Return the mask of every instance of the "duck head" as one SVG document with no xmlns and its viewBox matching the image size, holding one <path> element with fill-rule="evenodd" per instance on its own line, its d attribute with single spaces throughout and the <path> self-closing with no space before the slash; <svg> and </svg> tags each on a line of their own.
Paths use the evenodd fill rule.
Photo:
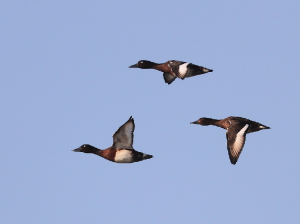
<svg viewBox="0 0 300 224">
<path fill-rule="evenodd" d="M 148 69 L 153 68 L 154 64 L 155 65 L 157 64 L 150 61 L 144 60 L 140 60 L 139 62 L 129 67 L 130 68 L 135 68 Z"/>
<path fill-rule="evenodd" d="M 211 124 L 211 120 L 213 119 L 209 118 L 203 117 L 201 118 L 200 118 L 197 120 L 193 122 L 190 122 L 190 124 L 197 124 L 201 125 L 206 126 Z"/>
<path fill-rule="evenodd" d="M 75 149 L 71 151 L 78 152 L 90 153 L 94 153 L 100 150 L 88 144 L 85 144 L 83 145 L 76 149 Z"/>
</svg>

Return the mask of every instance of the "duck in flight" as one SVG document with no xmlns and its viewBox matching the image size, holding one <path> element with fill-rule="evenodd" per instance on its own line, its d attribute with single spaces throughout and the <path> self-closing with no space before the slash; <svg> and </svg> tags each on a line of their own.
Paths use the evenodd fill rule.
<svg viewBox="0 0 300 224">
<path fill-rule="evenodd" d="M 92 153 L 102 157 L 110 161 L 117 163 L 133 163 L 152 158 L 153 156 L 139 152 L 133 149 L 132 144 L 133 146 L 133 137 L 134 137 L 133 133 L 135 128 L 134 120 L 131 116 L 128 121 L 119 128 L 113 135 L 113 145 L 107 149 L 101 150 L 95 147 L 88 144 L 85 144 L 76 149 L 71 151 L 77 152 Z"/>
<path fill-rule="evenodd" d="M 237 161 L 243 149 L 245 142 L 246 138 L 246 134 L 259 131 L 265 129 L 269 129 L 271 128 L 266 126 L 259 123 L 245 118 L 239 117 L 234 117 L 233 116 L 220 120 L 203 117 L 194 122 L 191 122 L 191 124 L 197 124 L 205 126 L 209 125 L 213 125 L 227 130 L 226 134 L 227 142 L 227 147 L 230 160 L 232 164 L 236 164 Z"/>
<path fill-rule="evenodd" d="M 171 84 L 177 77 L 183 80 L 183 79 L 194 76 L 199 75 L 210 72 L 214 71 L 201 66 L 200 66 L 190 63 L 179 61 L 171 60 L 164 63 L 158 64 L 150 61 L 144 60 L 142 60 L 137 63 L 129 67 L 130 68 L 152 69 L 155 69 L 162 72 L 163 72 L 163 76 L 165 81 L 167 84 Z"/>
</svg>

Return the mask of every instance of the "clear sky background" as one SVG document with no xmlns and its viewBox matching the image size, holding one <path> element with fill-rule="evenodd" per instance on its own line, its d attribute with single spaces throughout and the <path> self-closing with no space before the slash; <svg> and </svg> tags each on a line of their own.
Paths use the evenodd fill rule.
<svg viewBox="0 0 300 224">
<path fill-rule="evenodd" d="M 54 1 L 1 1 L 0 6 L 0 84 L 1 102 L 0 137 L 1 145 L 0 168 L 0 223 L 52 224 L 57 223 L 79 224 L 114 223 L 179 223 L 298 223 L 300 219 L 300 187 L 299 116 L 300 108 L 299 79 L 300 37 L 299 16 L 300 2 L 295 0 L 211 1 L 164 1 L 160 0 L 144 1 Z M 112 135 L 132 115 L 136 124 L 134 146 L 135 150 L 154 155 L 152 159 L 132 164 L 115 164 L 92 154 L 76 153 L 70 151 L 86 143 L 104 149 L 112 145 Z M 230 163 L 227 151 L 225 130 L 212 126 L 191 125 L 190 122 L 202 117 L 221 119 L 230 116 L 242 116 L 271 127 L 271 129 L 249 134 L 243 151 L 235 167 Z M 214 72 L 182 80 L 177 79 L 170 85 L 165 84 L 161 72 L 153 70 L 129 69 L 131 65 L 142 59 L 161 63 L 170 60 L 179 60 L 194 63 L 214 70 Z"/>
</svg>

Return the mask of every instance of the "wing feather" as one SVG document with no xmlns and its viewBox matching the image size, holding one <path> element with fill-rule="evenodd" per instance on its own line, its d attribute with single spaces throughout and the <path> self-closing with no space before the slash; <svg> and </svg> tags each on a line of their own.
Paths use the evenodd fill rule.
<svg viewBox="0 0 300 224">
<path fill-rule="evenodd" d="M 164 79 L 167 84 L 171 84 L 177 77 L 170 74 L 166 72 L 164 72 L 163 75 Z"/>
<path fill-rule="evenodd" d="M 185 78 L 185 75 L 187 71 L 187 65 L 191 63 L 188 63 L 180 61 L 170 61 L 169 66 L 174 73 L 178 78 L 183 79 Z"/>
<path fill-rule="evenodd" d="M 113 143 L 112 147 L 119 149 L 133 149 L 132 144 L 133 146 L 133 137 L 134 137 L 133 133 L 135 128 L 134 120 L 131 116 L 128 121 L 119 128 L 113 135 Z"/>
<path fill-rule="evenodd" d="M 236 164 L 237 161 L 243 149 L 246 139 L 246 135 L 247 131 L 250 127 L 250 125 L 245 123 L 239 123 L 231 125 L 230 125 L 226 133 L 227 141 L 227 147 L 230 160 L 232 164 Z"/>
</svg>

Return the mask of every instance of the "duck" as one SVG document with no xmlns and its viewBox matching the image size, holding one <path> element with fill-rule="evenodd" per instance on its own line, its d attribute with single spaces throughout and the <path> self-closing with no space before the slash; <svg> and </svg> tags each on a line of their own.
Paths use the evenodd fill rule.
<svg viewBox="0 0 300 224">
<path fill-rule="evenodd" d="M 190 124 L 197 124 L 205 126 L 209 125 L 213 125 L 221 128 L 226 129 L 227 147 L 230 161 L 234 165 L 236 164 L 241 153 L 243 149 L 246 139 L 246 134 L 259 131 L 265 129 L 269 129 L 271 128 L 262 124 L 242 117 L 237 117 L 231 116 L 221 120 L 203 117 L 195 121 Z"/>
<path fill-rule="evenodd" d="M 213 70 L 200 66 L 194 64 L 181 61 L 171 60 L 164 63 L 159 64 L 149 61 L 145 60 L 141 60 L 135 64 L 128 67 L 131 68 L 151 69 L 155 69 L 164 73 L 163 74 L 163 75 L 165 83 L 170 84 L 177 78 L 179 78 L 183 80 L 186 78 L 195 76 L 210 72 L 213 72 Z"/>
<path fill-rule="evenodd" d="M 112 146 L 106 149 L 102 150 L 88 144 L 84 144 L 77 148 L 71 151 L 75 152 L 92 153 L 112 162 L 119 163 L 132 163 L 141 161 L 152 158 L 154 156 L 137 151 L 133 149 L 133 139 L 134 135 L 133 134 L 135 127 L 134 119 L 131 116 L 128 121 L 127 121 L 121 126 L 119 128 L 113 135 L 113 142 Z"/>
</svg>

